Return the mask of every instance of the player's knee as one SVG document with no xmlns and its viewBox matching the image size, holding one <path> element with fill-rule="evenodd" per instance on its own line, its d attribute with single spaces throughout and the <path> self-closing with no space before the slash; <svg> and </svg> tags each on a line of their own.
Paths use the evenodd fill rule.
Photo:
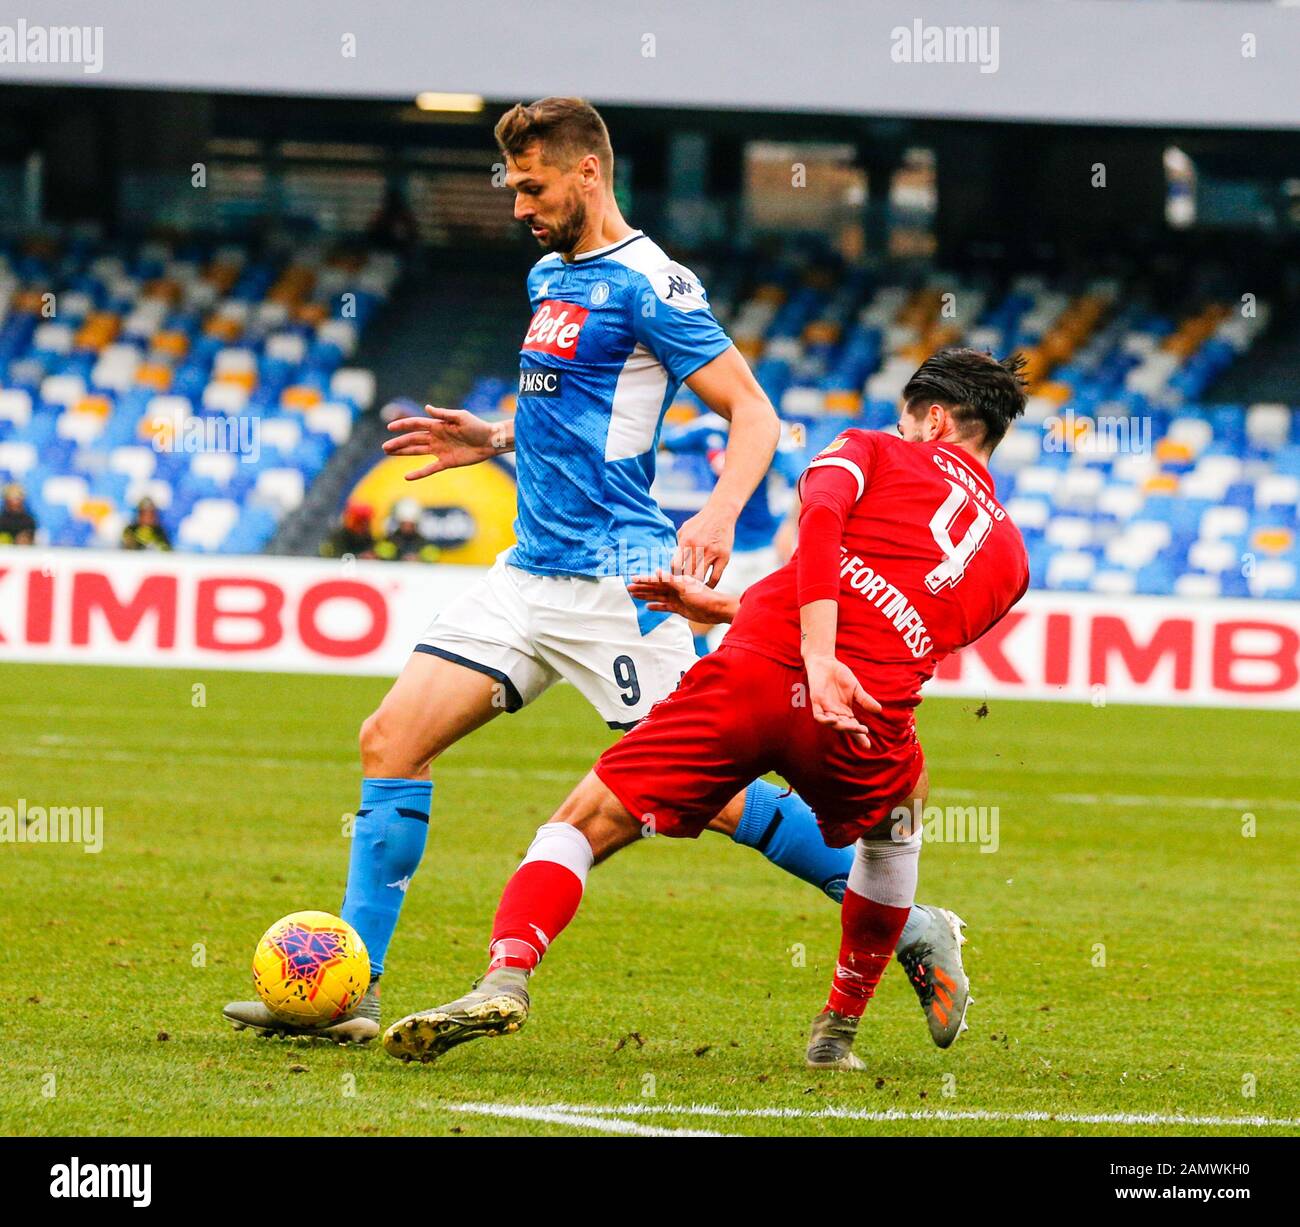
<svg viewBox="0 0 1300 1227">
<path fill-rule="evenodd" d="M 363 721 L 359 734 L 359 743 L 363 772 L 369 778 L 406 778 L 416 775 L 427 764 L 413 761 L 409 750 L 404 747 L 393 721 L 381 707 Z"/>
<path fill-rule="evenodd" d="M 574 790 L 550 821 L 575 827 L 586 837 L 593 850 L 595 860 L 599 862 L 620 848 L 641 837 L 640 823 L 623 805 L 595 773 L 591 772 Z"/>
</svg>

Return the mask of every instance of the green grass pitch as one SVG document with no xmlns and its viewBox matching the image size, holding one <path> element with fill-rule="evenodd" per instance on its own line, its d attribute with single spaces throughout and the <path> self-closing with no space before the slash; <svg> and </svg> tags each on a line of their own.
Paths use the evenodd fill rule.
<svg viewBox="0 0 1300 1227">
<path fill-rule="evenodd" d="M 103 806 L 104 848 L 96 855 L 68 845 L 0 843 L 0 988 L 3 1005 L 0 1129 L 3 1134 L 569 1134 L 581 1132 L 1145 1134 L 1297 1132 L 1296 864 L 1300 862 L 1300 714 L 1026 703 L 929 700 L 919 714 L 937 803 L 999 807 L 999 851 L 935 843 L 922 854 L 920 899 L 949 905 L 969 921 L 970 1032 L 946 1053 L 934 1048 L 900 967 L 890 965 L 857 1044 L 868 1074 L 810 1074 L 800 1064 L 808 1020 L 822 1006 L 837 946 L 837 912 L 826 899 L 722 838 L 648 840 L 594 871 L 579 919 L 556 943 L 534 984 L 535 1015 L 520 1036 L 463 1047 L 435 1066 L 402 1066 L 380 1050 L 265 1041 L 232 1032 L 218 1014 L 225 1000 L 251 995 L 252 946 L 269 922 L 293 909 L 339 909 L 348 854 L 342 818 L 357 802 L 356 727 L 387 687 L 384 680 L 5 665 L 0 671 L 0 803 Z M 501 886 L 540 825 L 612 736 L 567 686 L 520 714 L 501 717 L 439 761 L 429 846 L 388 959 L 385 1022 L 459 994 L 481 970 L 488 926 Z"/>
</svg>

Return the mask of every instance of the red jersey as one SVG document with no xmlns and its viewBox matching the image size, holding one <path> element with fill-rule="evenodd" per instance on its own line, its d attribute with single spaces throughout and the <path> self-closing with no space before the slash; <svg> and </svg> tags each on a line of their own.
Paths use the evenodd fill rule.
<svg viewBox="0 0 1300 1227">
<path fill-rule="evenodd" d="M 747 590 L 724 644 L 750 650 L 792 667 L 802 667 L 799 606 L 826 597 L 838 600 L 837 654 L 881 705 L 914 708 L 920 701 L 920 689 L 946 655 L 978 639 L 1018 601 L 1028 587 L 1028 559 L 1021 535 L 995 497 L 993 482 L 984 466 L 966 450 L 946 443 L 914 443 L 883 432 L 851 429 L 838 436 L 813 460 L 801 478 L 800 545 L 788 564 Z"/>
</svg>

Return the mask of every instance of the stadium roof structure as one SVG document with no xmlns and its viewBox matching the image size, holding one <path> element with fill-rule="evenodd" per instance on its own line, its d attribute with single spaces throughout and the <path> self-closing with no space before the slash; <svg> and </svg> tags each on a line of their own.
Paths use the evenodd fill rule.
<svg viewBox="0 0 1300 1227">
<path fill-rule="evenodd" d="M 842 114 L 1272 129 L 1300 127 L 1300 29 L 1286 5 L 1177 0 L 932 0 L 920 17 L 912 0 L 877 0 L 869 5 L 846 5 L 840 0 L 748 0 L 744 3 L 651 0 L 627 7 L 600 0 L 499 0 L 472 5 L 424 0 L 378 0 L 359 9 L 351 0 L 151 4 L 108 10 L 93 0 L 65 0 L 47 26 L 27 17 L 0 26 L 0 83 L 120 86 L 337 97 L 410 98 L 433 91 L 513 101 L 559 92 L 581 93 L 599 103 Z"/>
</svg>

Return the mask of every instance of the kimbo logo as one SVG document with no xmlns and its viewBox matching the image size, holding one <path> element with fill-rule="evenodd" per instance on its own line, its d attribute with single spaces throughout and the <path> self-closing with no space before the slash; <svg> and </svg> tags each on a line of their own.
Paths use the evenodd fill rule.
<svg viewBox="0 0 1300 1227">
<path fill-rule="evenodd" d="M 521 368 L 519 374 L 518 396 L 557 397 L 562 394 L 562 373 L 548 368 Z"/>
</svg>

